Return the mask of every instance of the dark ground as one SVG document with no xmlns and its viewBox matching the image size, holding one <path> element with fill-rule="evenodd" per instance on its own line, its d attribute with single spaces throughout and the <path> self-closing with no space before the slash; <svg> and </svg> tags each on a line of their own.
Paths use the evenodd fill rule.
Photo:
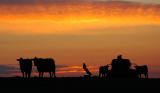
<svg viewBox="0 0 160 93">
<path fill-rule="evenodd" d="M 108 93 L 139 93 L 139 92 L 143 93 L 147 92 L 152 93 L 160 93 L 160 79 L 119 79 L 110 80 L 106 79 L 90 78 L 54 78 L 56 79 L 45 78 L 41 79 L 37 78 L 26 79 L 20 78 L 0 78 L 0 93 L 34 93 L 32 92 L 37 93 L 73 93 Z M 2 91 L 4 92 L 1 92 Z"/>
</svg>

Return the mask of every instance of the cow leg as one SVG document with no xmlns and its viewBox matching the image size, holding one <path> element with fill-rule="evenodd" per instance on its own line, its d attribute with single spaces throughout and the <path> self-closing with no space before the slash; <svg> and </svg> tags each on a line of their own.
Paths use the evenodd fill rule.
<svg viewBox="0 0 160 93">
<path fill-rule="evenodd" d="M 148 78 L 148 74 L 146 72 L 145 74 L 145 78 Z"/>
<path fill-rule="evenodd" d="M 50 78 L 52 78 L 52 72 L 49 72 Z"/>
<path fill-rule="evenodd" d="M 53 72 L 51 70 L 50 75 L 51 79 L 53 76 Z"/>
<path fill-rule="evenodd" d="M 51 77 L 56 77 L 55 72 L 55 70 L 51 71 Z"/>
<path fill-rule="evenodd" d="M 51 72 L 51 76 L 53 77 L 54 76 L 54 72 Z"/>
<path fill-rule="evenodd" d="M 140 73 L 140 78 L 142 78 L 141 75 Z"/>
<path fill-rule="evenodd" d="M 26 78 L 28 78 L 28 72 L 25 72 Z"/>
<path fill-rule="evenodd" d="M 40 79 L 42 76 L 42 72 L 40 72 Z"/>
<path fill-rule="evenodd" d="M 27 78 L 27 72 L 25 72 L 25 78 Z"/>
<path fill-rule="evenodd" d="M 101 73 L 99 73 L 99 77 L 101 77 Z"/>
<path fill-rule="evenodd" d="M 140 78 L 140 76 L 141 75 L 137 74 L 138 78 Z"/>
<path fill-rule="evenodd" d="M 40 78 L 44 77 L 43 76 L 43 72 L 40 72 L 39 75 Z"/>
<path fill-rule="evenodd" d="M 41 76 L 41 72 L 39 72 L 39 79 Z"/>
<path fill-rule="evenodd" d="M 104 74 L 102 72 L 102 77 L 104 77 Z"/>
<path fill-rule="evenodd" d="M 30 73 L 26 72 L 26 78 L 28 78 L 28 74 Z"/>
<path fill-rule="evenodd" d="M 43 79 L 44 72 L 42 72 L 42 76 L 41 76 Z"/>
<path fill-rule="evenodd" d="M 30 78 L 31 74 L 31 72 L 28 73 L 28 78 Z"/>
<path fill-rule="evenodd" d="M 55 70 L 53 73 L 52 71 L 52 78 L 53 76 L 56 77 L 56 75 Z"/>
<path fill-rule="evenodd" d="M 22 75 L 24 79 L 24 72 L 22 72 Z"/>
<path fill-rule="evenodd" d="M 105 72 L 105 74 L 105 79 L 107 76 Z"/>
</svg>

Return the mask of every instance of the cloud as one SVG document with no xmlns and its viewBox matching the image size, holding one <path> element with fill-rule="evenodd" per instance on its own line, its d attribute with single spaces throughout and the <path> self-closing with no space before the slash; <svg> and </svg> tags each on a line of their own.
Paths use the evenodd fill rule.
<svg viewBox="0 0 160 93">
<path fill-rule="evenodd" d="M 93 0 L 0 0 L 0 3 L 3 4 L 28 4 L 41 3 L 58 3 L 61 2 L 59 3 L 73 2 L 82 2 L 91 1 L 95 1 Z"/>
<path fill-rule="evenodd" d="M 53 3 L 73 3 L 77 2 L 75 3 L 86 2 L 109 2 L 107 1 L 112 2 L 134 2 L 149 3 L 160 3 L 160 1 L 152 0 L 153 1 L 149 0 L 0 0 L 0 4 L 28 4 L 43 3 L 50 3 L 48 4 Z"/>
<path fill-rule="evenodd" d="M 8 76 L 6 77 L 10 76 L 8 77 L 12 76 L 13 73 L 17 73 L 19 69 L 18 68 L 16 65 L 0 65 L 0 77 L 3 77 Z"/>
<path fill-rule="evenodd" d="M 56 70 L 57 76 L 78 76 L 84 73 L 84 71 L 81 66 L 74 66 L 60 65 L 56 65 Z M 0 65 L 0 77 L 8 77 L 21 76 L 21 72 L 19 68 L 19 65 Z M 32 68 L 32 76 L 38 76 L 37 69 L 34 65 Z M 92 71 L 90 72 L 96 72 L 97 67 L 91 66 L 88 68 Z M 47 76 L 48 76 L 48 74 L 44 74 Z"/>
<path fill-rule="evenodd" d="M 39 0 L 0 0 L 0 3 L 13 4 L 28 3 L 34 3 Z"/>
<path fill-rule="evenodd" d="M 60 65 L 56 65 L 56 72 L 58 77 L 70 77 L 74 76 L 72 77 L 77 76 L 75 77 L 80 76 L 81 76 L 85 74 L 85 73 L 81 66 L 74 66 Z M 19 66 L 17 65 L 0 65 L 0 77 L 8 77 L 21 76 L 21 71 L 20 73 Z M 160 76 L 158 73 L 159 73 L 159 67 L 160 67 L 158 64 L 157 66 L 153 66 L 153 67 L 149 69 L 149 73 L 150 71 L 149 76 L 152 78 L 156 78 Z M 90 66 L 88 67 L 91 72 L 95 75 L 99 74 L 98 73 L 98 66 Z M 38 76 L 37 70 L 36 67 L 33 66 L 32 77 L 37 76 Z M 48 73 L 46 74 L 44 75 L 48 77 L 49 77 Z"/>
</svg>

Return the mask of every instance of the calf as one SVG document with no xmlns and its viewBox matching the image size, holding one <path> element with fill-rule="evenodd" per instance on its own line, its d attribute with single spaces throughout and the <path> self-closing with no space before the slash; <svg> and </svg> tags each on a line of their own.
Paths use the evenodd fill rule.
<svg viewBox="0 0 160 93">
<path fill-rule="evenodd" d="M 137 74 L 138 74 L 139 78 L 143 77 L 141 76 L 144 75 L 146 79 L 147 77 L 148 79 L 148 69 L 147 65 L 143 65 L 141 66 L 135 66 Z"/>
<path fill-rule="evenodd" d="M 108 71 L 109 66 L 107 65 L 105 66 L 100 66 L 99 69 L 99 77 L 107 77 L 108 72 L 109 70 Z"/>
</svg>

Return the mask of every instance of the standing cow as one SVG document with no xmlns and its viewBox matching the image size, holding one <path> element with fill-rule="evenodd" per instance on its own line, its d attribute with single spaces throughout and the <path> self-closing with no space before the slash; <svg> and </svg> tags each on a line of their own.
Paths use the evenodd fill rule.
<svg viewBox="0 0 160 93">
<path fill-rule="evenodd" d="M 106 66 L 100 66 L 99 69 L 99 77 L 107 77 L 109 70 L 109 65 L 104 65 Z"/>
<path fill-rule="evenodd" d="M 148 69 L 147 65 L 145 65 L 139 66 L 137 65 L 135 66 L 136 70 L 137 73 L 140 79 L 141 78 L 143 74 L 145 77 L 146 78 L 148 78 Z"/>
<path fill-rule="evenodd" d="M 21 58 L 16 60 L 19 61 L 20 69 L 22 73 L 23 77 L 24 79 L 24 77 L 29 78 L 30 78 L 32 69 L 32 60 L 30 59 L 25 59 Z"/>
<path fill-rule="evenodd" d="M 38 58 L 36 57 L 32 60 L 34 61 L 34 65 L 36 66 L 39 73 L 39 77 L 43 77 L 44 72 L 48 72 L 51 78 L 54 76 L 55 77 L 56 77 L 55 70 L 56 69 L 55 62 L 52 58 L 44 58 L 46 59 L 42 58 Z"/>
</svg>

